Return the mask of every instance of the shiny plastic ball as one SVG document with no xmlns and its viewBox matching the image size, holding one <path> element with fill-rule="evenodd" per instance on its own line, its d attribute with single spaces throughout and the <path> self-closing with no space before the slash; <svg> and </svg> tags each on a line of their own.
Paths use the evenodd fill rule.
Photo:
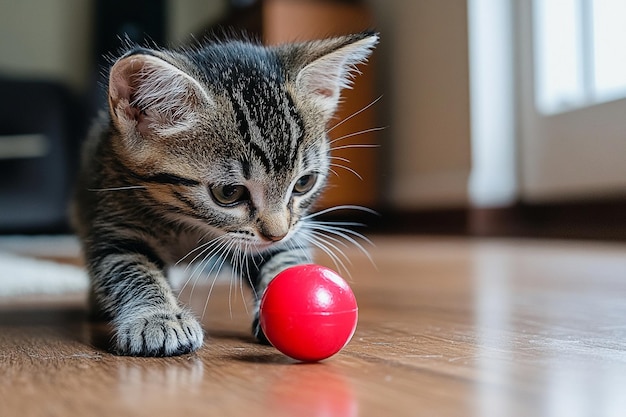
<svg viewBox="0 0 626 417">
<path fill-rule="evenodd" d="M 332 270 L 318 265 L 311 264 L 291 267 L 280 273 L 270 282 L 262 298 L 260 306 L 260 325 L 265 335 L 272 345 L 287 356 L 300 361 L 311 362 L 323 360 L 339 352 L 351 339 L 355 331 L 358 318 L 358 308 L 354 294 L 345 280 Z"/>
</svg>

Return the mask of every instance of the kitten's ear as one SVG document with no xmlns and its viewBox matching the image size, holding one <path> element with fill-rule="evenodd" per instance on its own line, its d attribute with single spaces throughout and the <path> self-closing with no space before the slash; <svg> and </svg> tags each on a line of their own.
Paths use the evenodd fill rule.
<svg viewBox="0 0 626 417">
<path fill-rule="evenodd" d="M 212 101 L 200 85 L 190 76 L 173 65 L 155 56 L 144 54 L 136 54 L 120 58 L 110 70 L 108 92 L 111 117 L 118 128 L 124 133 L 132 136 L 138 134 L 145 138 L 156 134 L 166 135 L 189 127 L 197 110 L 201 107 L 211 105 Z"/>
<path fill-rule="evenodd" d="M 333 115 L 337 108 L 340 97 L 340 93 L 343 88 L 351 88 L 353 75 L 358 72 L 357 65 L 365 62 L 378 42 L 379 38 L 377 33 L 362 33 L 354 35 L 307 43 L 305 53 L 309 60 L 298 73 L 296 79 L 296 88 L 299 94 L 303 94 L 315 103 L 323 112 L 328 120 Z"/>
</svg>

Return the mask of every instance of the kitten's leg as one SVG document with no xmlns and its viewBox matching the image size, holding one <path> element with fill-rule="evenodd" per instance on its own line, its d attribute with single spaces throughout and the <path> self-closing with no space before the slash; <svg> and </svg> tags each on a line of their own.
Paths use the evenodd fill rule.
<svg viewBox="0 0 626 417">
<path fill-rule="evenodd" d="M 194 351 L 203 344 L 203 331 L 198 321 L 191 313 L 180 306 L 164 275 L 161 263 L 145 244 L 139 243 L 132 245 L 134 251 L 123 251 L 130 244 L 125 241 L 123 245 L 115 244 L 106 245 L 106 249 L 87 257 L 92 281 L 94 300 L 98 308 L 111 317 L 115 331 L 116 353 L 123 355 L 146 356 L 169 356 L 178 355 Z"/>
<path fill-rule="evenodd" d="M 264 292 L 271 280 L 278 274 L 289 267 L 301 264 L 311 263 L 312 258 L 311 253 L 309 248 L 302 247 L 298 248 L 292 248 L 283 250 L 266 257 L 259 266 L 257 278 L 252 281 L 255 283 L 254 288 L 256 299 L 254 310 L 254 319 L 252 325 L 252 333 L 261 344 L 270 344 L 263 332 L 260 325 L 259 312 L 260 302 Z"/>
</svg>

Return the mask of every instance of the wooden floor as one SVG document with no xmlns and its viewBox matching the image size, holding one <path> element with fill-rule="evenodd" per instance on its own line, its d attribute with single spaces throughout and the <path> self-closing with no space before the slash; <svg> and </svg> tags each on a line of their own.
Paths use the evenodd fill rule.
<svg viewBox="0 0 626 417">
<path fill-rule="evenodd" d="M 380 237 L 374 238 L 376 248 L 371 250 L 377 269 L 358 251 L 350 251 L 353 288 L 359 302 L 359 326 L 351 343 L 336 356 L 317 364 L 298 364 L 269 347 L 256 345 L 249 336 L 249 319 L 240 292 L 220 284 L 212 293 L 204 321 L 208 339 L 199 353 L 175 358 L 133 358 L 113 356 L 105 351 L 110 337 L 107 327 L 86 321 L 82 301 L 50 300 L 37 305 L 6 303 L 0 307 L 0 416 L 302 416 L 594 416 L 619 416 L 626 412 L 626 245 L 543 241 L 471 240 L 435 238 Z M 202 314 L 207 288 L 196 291 L 190 302 L 197 314 Z"/>
</svg>

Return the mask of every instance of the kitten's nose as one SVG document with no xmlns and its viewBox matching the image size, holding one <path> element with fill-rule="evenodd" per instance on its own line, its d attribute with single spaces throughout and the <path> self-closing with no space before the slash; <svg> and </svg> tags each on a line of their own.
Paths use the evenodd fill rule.
<svg viewBox="0 0 626 417">
<path fill-rule="evenodd" d="M 259 218 L 258 229 L 261 236 L 267 241 L 276 242 L 280 241 L 286 237 L 289 231 L 289 225 L 290 217 L 288 213 L 277 211 L 265 213 Z"/>
<path fill-rule="evenodd" d="M 277 242 L 283 239 L 287 234 L 288 233 L 279 234 L 277 235 L 262 233 L 264 238 L 268 240 L 273 242 Z"/>
</svg>

